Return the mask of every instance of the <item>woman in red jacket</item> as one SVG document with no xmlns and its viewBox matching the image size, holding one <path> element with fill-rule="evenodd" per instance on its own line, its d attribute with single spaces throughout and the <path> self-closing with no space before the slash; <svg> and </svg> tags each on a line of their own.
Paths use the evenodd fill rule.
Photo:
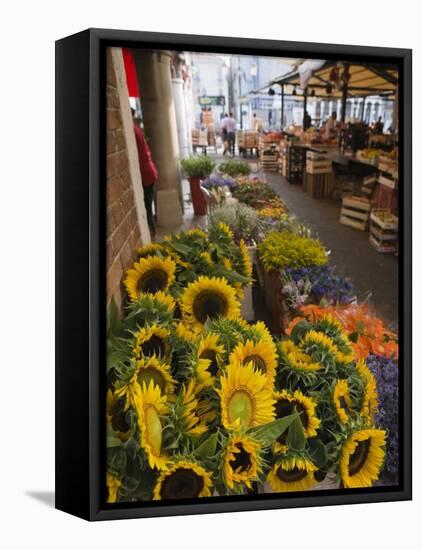
<svg viewBox="0 0 422 550">
<path fill-rule="evenodd" d="M 134 119 L 134 130 L 137 148 L 140 169 L 144 194 L 144 200 L 148 223 L 150 230 L 153 235 L 155 234 L 155 227 L 154 218 L 152 210 L 152 206 L 154 197 L 154 185 L 158 178 L 158 172 L 152 158 L 151 152 L 144 135 L 142 131 Z M 135 116 L 135 110 L 132 108 L 132 115 Z"/>
</svg>

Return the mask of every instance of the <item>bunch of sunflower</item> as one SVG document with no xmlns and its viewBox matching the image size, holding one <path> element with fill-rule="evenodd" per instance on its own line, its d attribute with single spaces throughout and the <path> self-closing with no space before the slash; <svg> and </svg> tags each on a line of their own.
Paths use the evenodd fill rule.
<svg viewBox="0 0 422 550">
<path fill-rule="evenodd" d="M 124 319 L 119 319 L 114 303 L 109 307 L 106 414 L 107 418 L 107 499 L 110 503 L 144 500 L 194 498 L 272 490 L 278 492 L 308 490 L 328 473 L 335 473 L 346 487 L 370 486 L 378 477 L 382 465 L 385 433 L 374 426 L 377 403 L 376 385 L 373 376 L 363 361 L 357 361 L 349 340 L 338 321 L 329 316 L 312 323 L 303 320 L 294 327 L 289 338 L 276 342 L 262 322 L 250 324 L 240 317 L 239 280 L 248 281 L 250 270 L 241 247 L 235 244 L 228 228 L 221 225 L 208 234 L 196 230 L 166 239 L 162 244 L 145 247 L 139 251 L 139 258 L 124 280 L 130 301 Z M 218 272 L 221 267 L 228 273 L 227 278 Z M 204 263 L 216 271 L 206 271 Z"/>
<path fill-rule="evenodd" d="M 386 432 L 374 424 L 378 407 L 378 398 L 375 378 L 363 360 L 358 358 L 342 324 L 334 317 L 328 314 L 313 322 L 303 320 L 295 324 L 289 336 L 278 343 L 279 359 L 277 383 L 283 389 L 284 401 L 276 406 L 289 412 L 294 404 L 300 413 L 305 437 L 304 449 L 308 466 L 306 478 L 311 486 L 311 477 L 314 484 L 328 476 L 335 476 L 345 488 L 369 487 L 378 480 L 384 464 L 385 454 Z M 289 443 L 280 439 L 278 450 L 289 453 Z M 290 394 L 290 402 L 286 401 L 285 391 Z M 305 465 L 302 472 L 305 480 Z"/>
</svg>

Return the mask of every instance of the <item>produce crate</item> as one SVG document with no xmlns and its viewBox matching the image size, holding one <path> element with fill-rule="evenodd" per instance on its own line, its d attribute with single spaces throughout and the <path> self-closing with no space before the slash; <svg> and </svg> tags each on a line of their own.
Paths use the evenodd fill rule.
<svg viewBox="0 0 422 550">
<path fill-rule="evenodd" d="M 328 173 L 315 174 L 305 173 L 304 175 L 303 186 L 303 190 L 309 194 L 313 198 L 326 198 L 331 196 L 334 188 L 334 176 L 332 172 Z"/>
<path fill-rule="evenodd" d="M 371 206 L 370 200 L 361 197 L 351 196 L 349 197 L 344 197 L 342 201 L 342 207 L 340 217 L 340 223 L 347 226 L 363 231 L 367 230 L 368 223 Z"/>
<path fill-rule="evenodd" d="M 397 179 L 392 175 L 388 173 L 384 172 L 379 174 L 378 178 L 378 182 L 381 184 L 391 188 L 391 189 L 395 189 L 397 186 Z"/>
<path fill-rule="evenodd" d="M 306 160 L 306 172 L 310 174 L 317 174 L 332 173 L 332 162 L 329 160 Z"/>
<path fill-rule="evenodd" d="M 397 249 L 398 237 L 398 218 L 391 213 L 388 209 L 374 209 L 371 211 L 370 222 L 370 241 L 379 253 L 395 253 Z"/>
<path fill-rule="evenodd" d="M 265 171 L 273 172 L 277 172 L 278 168 L 278 151 L 274 150 L 261 151 L 259 161 L 260 167 Z"/>
<path fill-rule="evenodd" d="M 377 178 L 375 174 L 370 175 L 363 178 L 361 190 L 365 195 L 370 196 L 371 196 L 377 184 Z"/>
<path fill-rule="evenodd" d="M 374 207 L 388 210 L 395 215 L 398 211 L 398 187 L 392 188 L 390 186 L 379 183 L 378 187 L 375 194 L 374 203 Z"/>
</svg>

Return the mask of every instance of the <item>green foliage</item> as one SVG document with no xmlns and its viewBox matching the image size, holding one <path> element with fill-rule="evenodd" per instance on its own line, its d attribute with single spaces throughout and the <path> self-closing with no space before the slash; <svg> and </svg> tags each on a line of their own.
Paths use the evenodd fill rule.
<svg viewBox="0 0 422 550">
<path fill-rule="evenodd" d="M 296 268 L 314 265 L 323 265 L 327 263 L 328 259 L 326 250 L 318 240 L 300 236 L 287 231 L 283 232 L 270 231 L 267 235 L 262 243 L 258 247 L 260 258 L 266 271 L 280 271 L 287 267 Z"/>
<path fill-rule="evenodd" d="M 286 440 L 289 450 L 302 451 L 305 447 L 306 442 L 302 422 L 300 419 L 299 415 L 295 414 L 289 428 Z M 296 412 L 296 407 L 293 411 Z"/>
<path fill-rule="evenodd" d="M 218 170 L 222 173 L 232 177 L 241 176 L 247 176 L 251 173 L 251 169 L 248 163 L 242 161 L 234 160 L 229 160 L 225 162 L 218 165 Z"/>
<path fill-rule="evenodd" d="M 292 414 L 252 429 L 247 433 L 261 442 L 264 447 L 269 446 L 277 440 L 288 428 L 292 426 L 295 421 L 300 418 L 296 412 L 296 414 Z"/>
<path fill-rule="evenodd" d="M 210 175 L 214 169 L 215 165 L 214 161 L 207 156 L 203 155 L 199 156 L 193 156 L 183 160 L 181 162 L 183 169 L 188 177 L 204 178 Z"/>
<path fill-rule="evenodd" d="M 233 231 L 236 242 L 243 239 L 247 242 L 253 240 L 257 240 L 260 228 L 260 221 L 256 211 L 252 208 L 242 203 L 238 203 L 235 205 L 224 205 L 213 207 L 209 215 L 209 225 L 210 231 L 221 222 L 226 224 Z"/>
</svg>

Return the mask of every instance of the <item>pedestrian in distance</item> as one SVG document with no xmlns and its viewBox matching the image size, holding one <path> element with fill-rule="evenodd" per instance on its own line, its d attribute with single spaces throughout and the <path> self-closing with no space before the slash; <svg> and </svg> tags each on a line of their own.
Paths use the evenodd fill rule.
<svg viewBox="0 0 422 550">
<path fill-rule="evenodd" d="M 158 178 L 158 172 L 152 157 L 151 152 L 143 132 L 135 120 L 135 111 L 132 107 L 133 125 L 137 148 L 139 165 L 142 181 L 145 209 L 146 209 L 147 219 L 151 235 L 155 235 L 155 225 L 152 207 L 154 199 L 154 186 Z"/>
</svg>

